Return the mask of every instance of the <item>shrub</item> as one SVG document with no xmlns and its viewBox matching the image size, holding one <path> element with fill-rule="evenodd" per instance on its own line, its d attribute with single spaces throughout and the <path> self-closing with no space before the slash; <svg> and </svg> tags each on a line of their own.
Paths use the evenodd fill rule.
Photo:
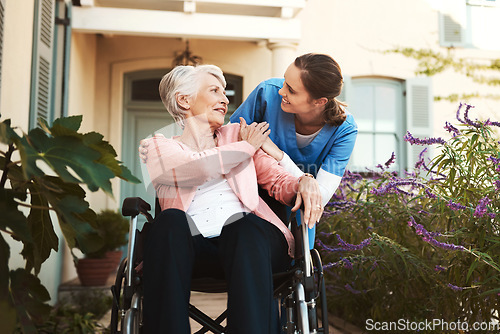
<svg viewBox="0 0 500 334">
<path fill-rule="evenodd" d="M 329 311 L 362 328 L 366 327 L 368 319 L 381 322 L 400 321 L 423 322 L 435 319 L 472 329 L 475 322 L 498 321 L 500 297 L 500 154 L 498 136 L 494 132 L 499 122 L 473 120 L 469 118 L 470 105 L 460 105 L 457 112 L 458 126 L 446 122 L 445 128 L 450 134 L 450 139 L 434 138 L 417 139 L 408 132 L 404 139 L 413 145 L 437 145 L 439 150 L 435 158 L 429 163 L 425 161 L 424 150 L 414 172 L 401 176 L 390 171 L 390 166 L 394 161 L 394 155 L 375 171 L 368 171 L 369 177 L 347 172 L 339 189 L 327 208 L 325 216 L 319 226 L 318 247 L 322 253 L 327 282 Z M 446 324 L 432 329 L 424 328 L 420 333 L 447 332 Z"/>
</svg>

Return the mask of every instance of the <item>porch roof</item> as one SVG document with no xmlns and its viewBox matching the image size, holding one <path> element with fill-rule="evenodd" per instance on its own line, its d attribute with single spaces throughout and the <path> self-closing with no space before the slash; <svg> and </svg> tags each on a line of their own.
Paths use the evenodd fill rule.
<svg viewBox="0 0 500 334">
<path fill-rule="evenodd" d="M 80 0 L 81 6 L 73 7 L 72 29 L 77 32 L 111 34 L 191 38 L 260 41 L 283 41 L 296 42 L 300 41 L 301 29 L 300 20 L 295 17 L 305 5 L 305 0 L 219 0 L 171 1 L 149 0 L 138 1 L 124 0 Z"/>
</svg>

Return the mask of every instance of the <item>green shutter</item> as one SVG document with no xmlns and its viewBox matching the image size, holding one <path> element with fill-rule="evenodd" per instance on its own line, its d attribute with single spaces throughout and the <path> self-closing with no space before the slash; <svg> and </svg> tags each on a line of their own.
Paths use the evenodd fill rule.
<svg viewBox="0 0 500 334">
<path fill-rule="evenodd" d="M 31 97 L 30 112 L 30 128 L 35 128 L 40 117 L 48 122 L 52 122 L 53 112 L 52 94 L 53 84 L 52 80 L 53 74 L 53 56 L 55 0 L 35 0 L 34 31 L 32 65 Z"/>
</svg>

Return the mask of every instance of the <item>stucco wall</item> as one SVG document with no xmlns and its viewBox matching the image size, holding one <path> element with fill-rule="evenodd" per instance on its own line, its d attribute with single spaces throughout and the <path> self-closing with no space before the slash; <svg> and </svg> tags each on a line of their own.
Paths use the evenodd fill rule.
<svg viewBox="0 0 500 334">
<path fill-rule="evenodd" d="M 2 67 L 2 81 L 0 107 L 1 117 L 2 120 L 9 118 L 12 120 L 12 125 L 18 126 L 25 131 L 28 131 L 29 117 L 30 94 L 32 45 L 33 35 L 33 25 L 31 21 L 25 19 L 33 17 L 34 9 L 34 0 L 25 0 L 23 1 L 7 1 L 5 9 L 6 15 L 4 25 L 4 33 Z"/>
<path fill-rule="evenodd" d="M 446 49 L 439 47 L 438 10 L 432 5 L 437 2 L 425 0 L 398 0 L 368 1 L 364 0 L 336 1 L 308 0 L 306 8 L 299 15 L 302 22 L 302 39 L 298 49 L 300 54 L 308 52 L 322 52 L 330 54 L 339 62 L 344 74 L 354 77 L 368 75 L 392 77 L 402 79 L 415 78 L 416 61 L 397 54 L 382 54 L 381 51 L 397 47 L 407 47 L 431 49 L 445 53 Z M 445 96 L 455 93 L 465 93 L 480 92 L 484 94 L 498 94 L 498 87 L 474 84 L 462 75 L 448 71 L 432 77 L 433 91 L 434 95 Z M 444 122 L 453 120 L 459 103 L 443 101 L 434 103 L 434 134 L 445 135 Z M 499 100 L 483 99 L 471 99 L 465 102 L 475 105 L 473 117 L 500 119 L 500 104 Z M 469 49 L 457 49 L 453 51 L 457 57 L 468 57 L 479 60 L 500 58 L 500 52 Z M 321 17 L 318 13 L 327 13 Z"/>
</svg>

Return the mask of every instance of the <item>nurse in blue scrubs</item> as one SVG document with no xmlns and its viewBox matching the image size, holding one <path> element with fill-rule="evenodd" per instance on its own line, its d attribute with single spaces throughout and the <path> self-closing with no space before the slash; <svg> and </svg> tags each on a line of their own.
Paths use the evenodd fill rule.
<svg viewBox="0 0 500 334">
<path fill-rule="evenodd" d="M 246 126 L 256 126 L 256 123 L 267 122 L 271 131 L 269 139 L 262 148 L 290 172 L 298 176 L 303 175 L 316 178 L 321 192 L 321 198 L 303 198 L 303 200 L 310 201 L 318 210 L 322 210 L 329 201 L 339 185 L 354 147 L 357 135 L 357 126 L 352 115 L 346 109 L 346 105 L 335 98 L 341 93 L 343 82 L 340 66 L 330 56 L 322 54 L 306 54 L 296 58 L 287 69 L 283 78 L 273 78 L 260 83 L 230 118 L 231 122 L 239 122 Z M 310 245 L 313 247 L 314 231 L 310 235 Z M 309 227 L 314 230 L 314 222 Z"/>
</svg>

